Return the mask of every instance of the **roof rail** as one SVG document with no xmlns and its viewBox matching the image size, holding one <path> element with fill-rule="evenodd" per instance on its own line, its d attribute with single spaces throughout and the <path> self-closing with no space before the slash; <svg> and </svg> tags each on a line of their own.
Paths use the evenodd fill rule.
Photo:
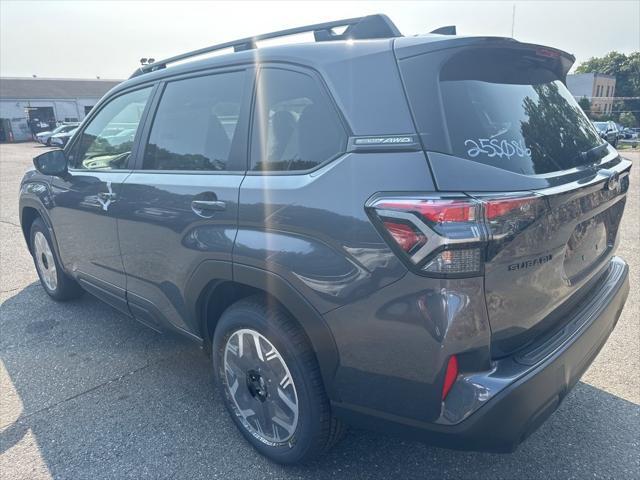
<svg viewBox="0 0 640 480">
<path fill-rule="evenodd" d="M 396 26 L 386 15 L 377 14 L 366 16 L 339 20 L 293 28 L 227 42 L 203 48 L 144 65 L 137 69 L 130 78 L 165 68 L 169 64 L 224 49 L 233 48 L 235 52 L 254 49 L 258 41 L 293 35 L 312 31 L 316 42 L 333 40 L 362 39 L 389 38 L 402 36 Z M 342 34 L 334 33 L 333 28 L 347 26 Z"/>
</svg>

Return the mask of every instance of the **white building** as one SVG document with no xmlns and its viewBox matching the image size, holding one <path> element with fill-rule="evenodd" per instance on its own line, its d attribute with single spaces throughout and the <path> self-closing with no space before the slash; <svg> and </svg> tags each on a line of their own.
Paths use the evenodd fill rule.
<svg viewBox="0 0 640 480">
<path fill-rule="evenodd" d="M 574 97 L 578 100 L 584 97 L 588 99 L 591 103 L 591 112 L 599 114 L 611 114 L 613 107 L 615 92 L 616 80 L 615 76 L 598 73 L 585 73 L 583 74 L 573 74 L 567 75 L 567 87 Z"/>
<path fill-rule="evenodd" d="M 31 139 L 33 131 L 40 131 L 53 128 L 59 123 L 81 121 L 104 94 L 120 82 L 119 80 L 83 79 L 12 78 L 0 78 L 0 141 L 22 141 Z"/>
</svg>

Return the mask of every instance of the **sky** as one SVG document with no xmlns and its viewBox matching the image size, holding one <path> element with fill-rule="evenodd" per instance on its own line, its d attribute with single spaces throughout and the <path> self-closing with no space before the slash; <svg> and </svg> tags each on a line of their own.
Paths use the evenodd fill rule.
<svg viewBox="0 0 640 480">
<path fill-rule="evenodd" d="M 139 64 L 141 57 L 161 58 L 225 41 L 296 26 L 376 13 L 387 13 L 404 35 L 424 33 L 445 25 L 456 25 L 459 34 L 511 36 L 513 11 L 515 5 L 514 37 L 518 40 L 552 46 L 575 54 L 578 63 L 614 50 L 626 53 L 640 50 L 640 0 L 600 1 L 427 1 L 412 2 L 396 1 L 332 1 L 316 2 L 294 1 L 231 2 L 199 1 L 36 1 L 0 0 L 0 76 L 30 76 L 62 78 L 127 78 Z"/>
</svg>

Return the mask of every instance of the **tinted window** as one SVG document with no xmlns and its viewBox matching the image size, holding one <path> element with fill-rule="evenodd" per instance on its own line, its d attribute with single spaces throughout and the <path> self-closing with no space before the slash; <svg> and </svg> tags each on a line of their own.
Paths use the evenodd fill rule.
<svg viewBox="0 0 640 480">
<path fill-rule="evenodd" d="M 157 110 L 144 156 L 143 169 L 211 171 L 244 170 L 244 162 L 240 157 L 230 161 L 231 146 L 238 122 L 243 93 L 243 85 L 246 72 L 231 72 L 170 82 L 166 86 Z"/>
<path fill-rule="evenodd" d="M 70 155 L 70 164 L 73 168 L 84 169 L 121 169 L 126 167 L 133 143 L 136 131 L 152 88 L 145 88 L 116 97 L 98 112 L 84 130 L 79 140 Z"/>
<path fill-rule="evenodd" d="M 337 114 L 319 85 L 312 77 L 302 73 L 278 69 L 263 69 L 259 77 L 255 107 L 251 156 L 251 170 L 275 171 L 308 170 L 336 156 L 345 149 L 347 137 Z"/>
<path fill-rule="evenodd" d="M 606 131 L 608 126 L 606 122 L 594 122 L 594 125 L 598 131 Z"/>
<path fill-rule="evenodd" d="M 597 160 L 596 156 L 606 154 L 606 148 L 595 148 L 603 144 L 594 128 L 553 69 L 555 65 L 547 56 L 538 57 L 535 52 L 489 48 L 467 50 L 452 56 L 437 73 L 428 53 L 403 62 L 403 75 L 412 77 L 407 83 L 407 89 L 426 149 L 440 151 L 511 171 L 526 174 L 540 174 L 572 168 L 588 161 Z M 425 78 L 431 72 L 432 78 Z"/>
</svg>

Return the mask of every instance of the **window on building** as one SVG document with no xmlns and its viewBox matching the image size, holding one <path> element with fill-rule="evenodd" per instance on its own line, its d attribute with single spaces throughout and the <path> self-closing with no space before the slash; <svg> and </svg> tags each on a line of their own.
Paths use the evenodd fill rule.
<svg viewBox="0 0 640 480">
<path fill-rule="evenodd" d="M 173 81 L 167 84 L 157 110 L 144 156 L 143 168 L 149 170 L 217 171 L 244 170 L 246 166 L 244 159 L 237 158 L 234 166 L 230 158 L 231 146 L 239 119 L 244 87 L 245 71 L 238 71 Z"/>
<path fill-rule="evenodd" d="M 275 68 L 266 68 L 260 73 L 255 108 L 251 154 L 251 169 L 259 171 L 284 171 L 307 170 L 335 157 L 346 148 L 347 135 L 334 108 L 316 80 L 307 74 Z"/>
</svg>

